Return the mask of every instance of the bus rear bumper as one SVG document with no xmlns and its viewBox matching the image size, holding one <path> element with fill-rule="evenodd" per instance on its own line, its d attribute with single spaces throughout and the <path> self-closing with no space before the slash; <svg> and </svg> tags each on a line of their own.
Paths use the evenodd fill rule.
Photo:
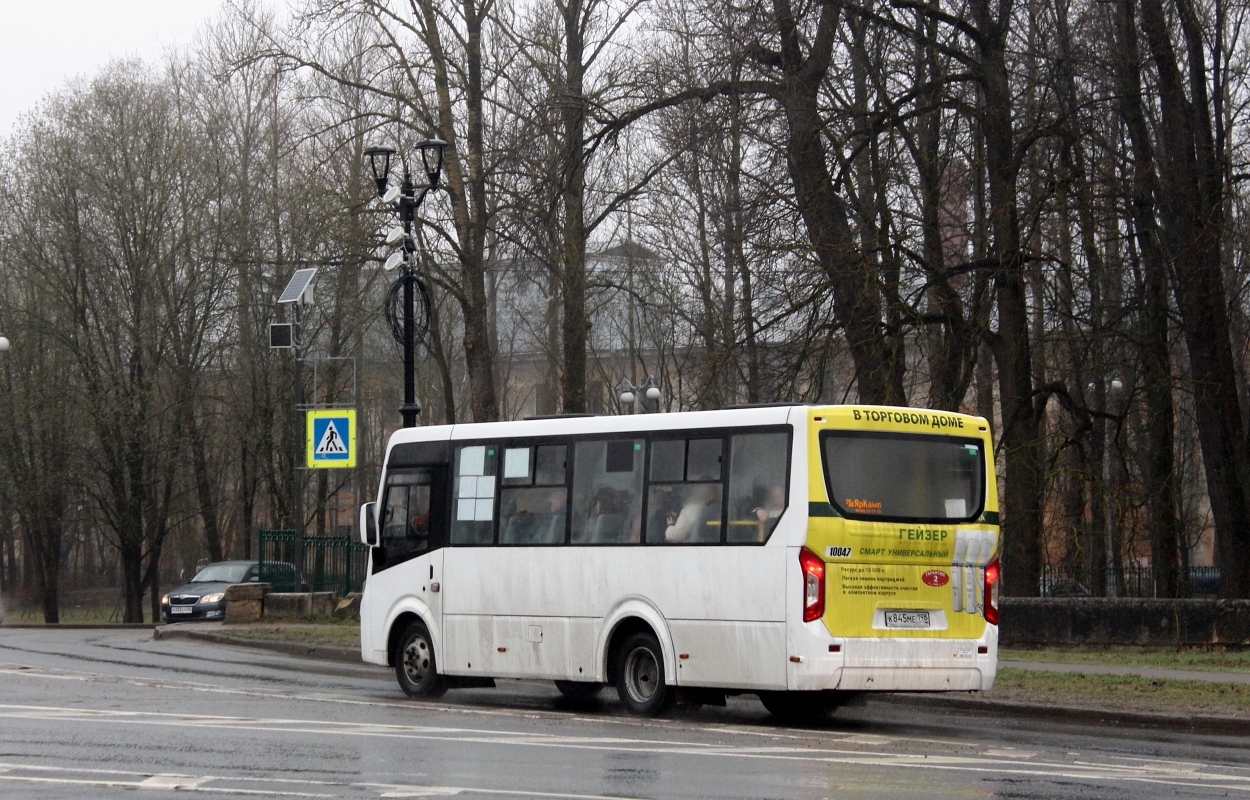
<svg viewBox="0 0 1250 800">
<path fill-rule="evenodd" d="M 810 641 L 797 662 L 792 657 L 789 665 L 788 688 L 792 690 L 889 691 L 986 691 L 992 688 L 996 673 L 998 626 L 988 625 L 980 639 L 915 639 L 859 637 L 801 637 L 819 641 Z"/>
</svg>

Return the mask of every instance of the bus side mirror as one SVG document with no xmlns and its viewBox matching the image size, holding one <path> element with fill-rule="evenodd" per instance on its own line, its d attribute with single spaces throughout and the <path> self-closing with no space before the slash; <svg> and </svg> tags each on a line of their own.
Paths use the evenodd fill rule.
<svg viewBox="0 0 1250 800">
<path fill-rule="evenodd" d="M 374 547 L 377 543 L 377 527 L 376 518 L 377 502 L 370 502 L 362 505 L 360 513 L 360 533 L 362 542 L 366 545 Z"/>
</svg>

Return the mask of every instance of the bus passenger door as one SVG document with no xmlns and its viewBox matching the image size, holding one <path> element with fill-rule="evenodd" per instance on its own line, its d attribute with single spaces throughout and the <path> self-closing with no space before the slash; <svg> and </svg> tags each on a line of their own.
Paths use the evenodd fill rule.
<svg viewBox="0 0 1250 800">
<path fill-rule="evenodd" d="M 421 600 L 429 610 L 429 622 L 432 628 L 442 628 L 442 583 L 443 552 L 448 540 L 449 516 L 448 512 L 449 494 L 448 471 L 445 465 L 399 467 L 388 470 L 379 528 L 379 547 L 374 549 L 374 581 L 384 574 L 388 588 L 384 595 L 394 597 L 410 594 Z M 437 639 L 441 631 L 431 631 Z"/>
</svg>

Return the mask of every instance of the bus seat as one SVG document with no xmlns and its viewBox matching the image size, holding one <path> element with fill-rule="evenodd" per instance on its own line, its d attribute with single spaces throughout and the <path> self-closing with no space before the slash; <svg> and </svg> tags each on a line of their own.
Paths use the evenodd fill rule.
<svg viewBox="0 0 1250 800">
<path fill-rule="evenodd" d="M 627 541 L 626 530 L 627 517 L 622 514 L 600 514 L 594 518 L 592 532 L 589 543 L 594 544 L 620 543 Z"/>
</svg>

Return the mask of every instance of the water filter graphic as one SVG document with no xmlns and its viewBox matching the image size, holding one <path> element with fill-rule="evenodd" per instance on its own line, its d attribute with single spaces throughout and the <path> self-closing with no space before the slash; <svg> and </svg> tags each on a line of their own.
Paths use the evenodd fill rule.
<svg viewBox="0 0 1250 800">
<path fill-rule="evenodd" d="M 954 550 L 952 564 L 952 610 L 958 612 L 964 610 L 964 590 L 968 536 L 970 532 L 956 529 L 955 535 Z"/>
<path fill-rule="evenodd" d="M 956 529 L 952 562 L 952 611 L 973 614 L 982 614 L 984 607 L 984 569 L 992 555 L 995 543 L 993 531 Z"/>
</svg>

